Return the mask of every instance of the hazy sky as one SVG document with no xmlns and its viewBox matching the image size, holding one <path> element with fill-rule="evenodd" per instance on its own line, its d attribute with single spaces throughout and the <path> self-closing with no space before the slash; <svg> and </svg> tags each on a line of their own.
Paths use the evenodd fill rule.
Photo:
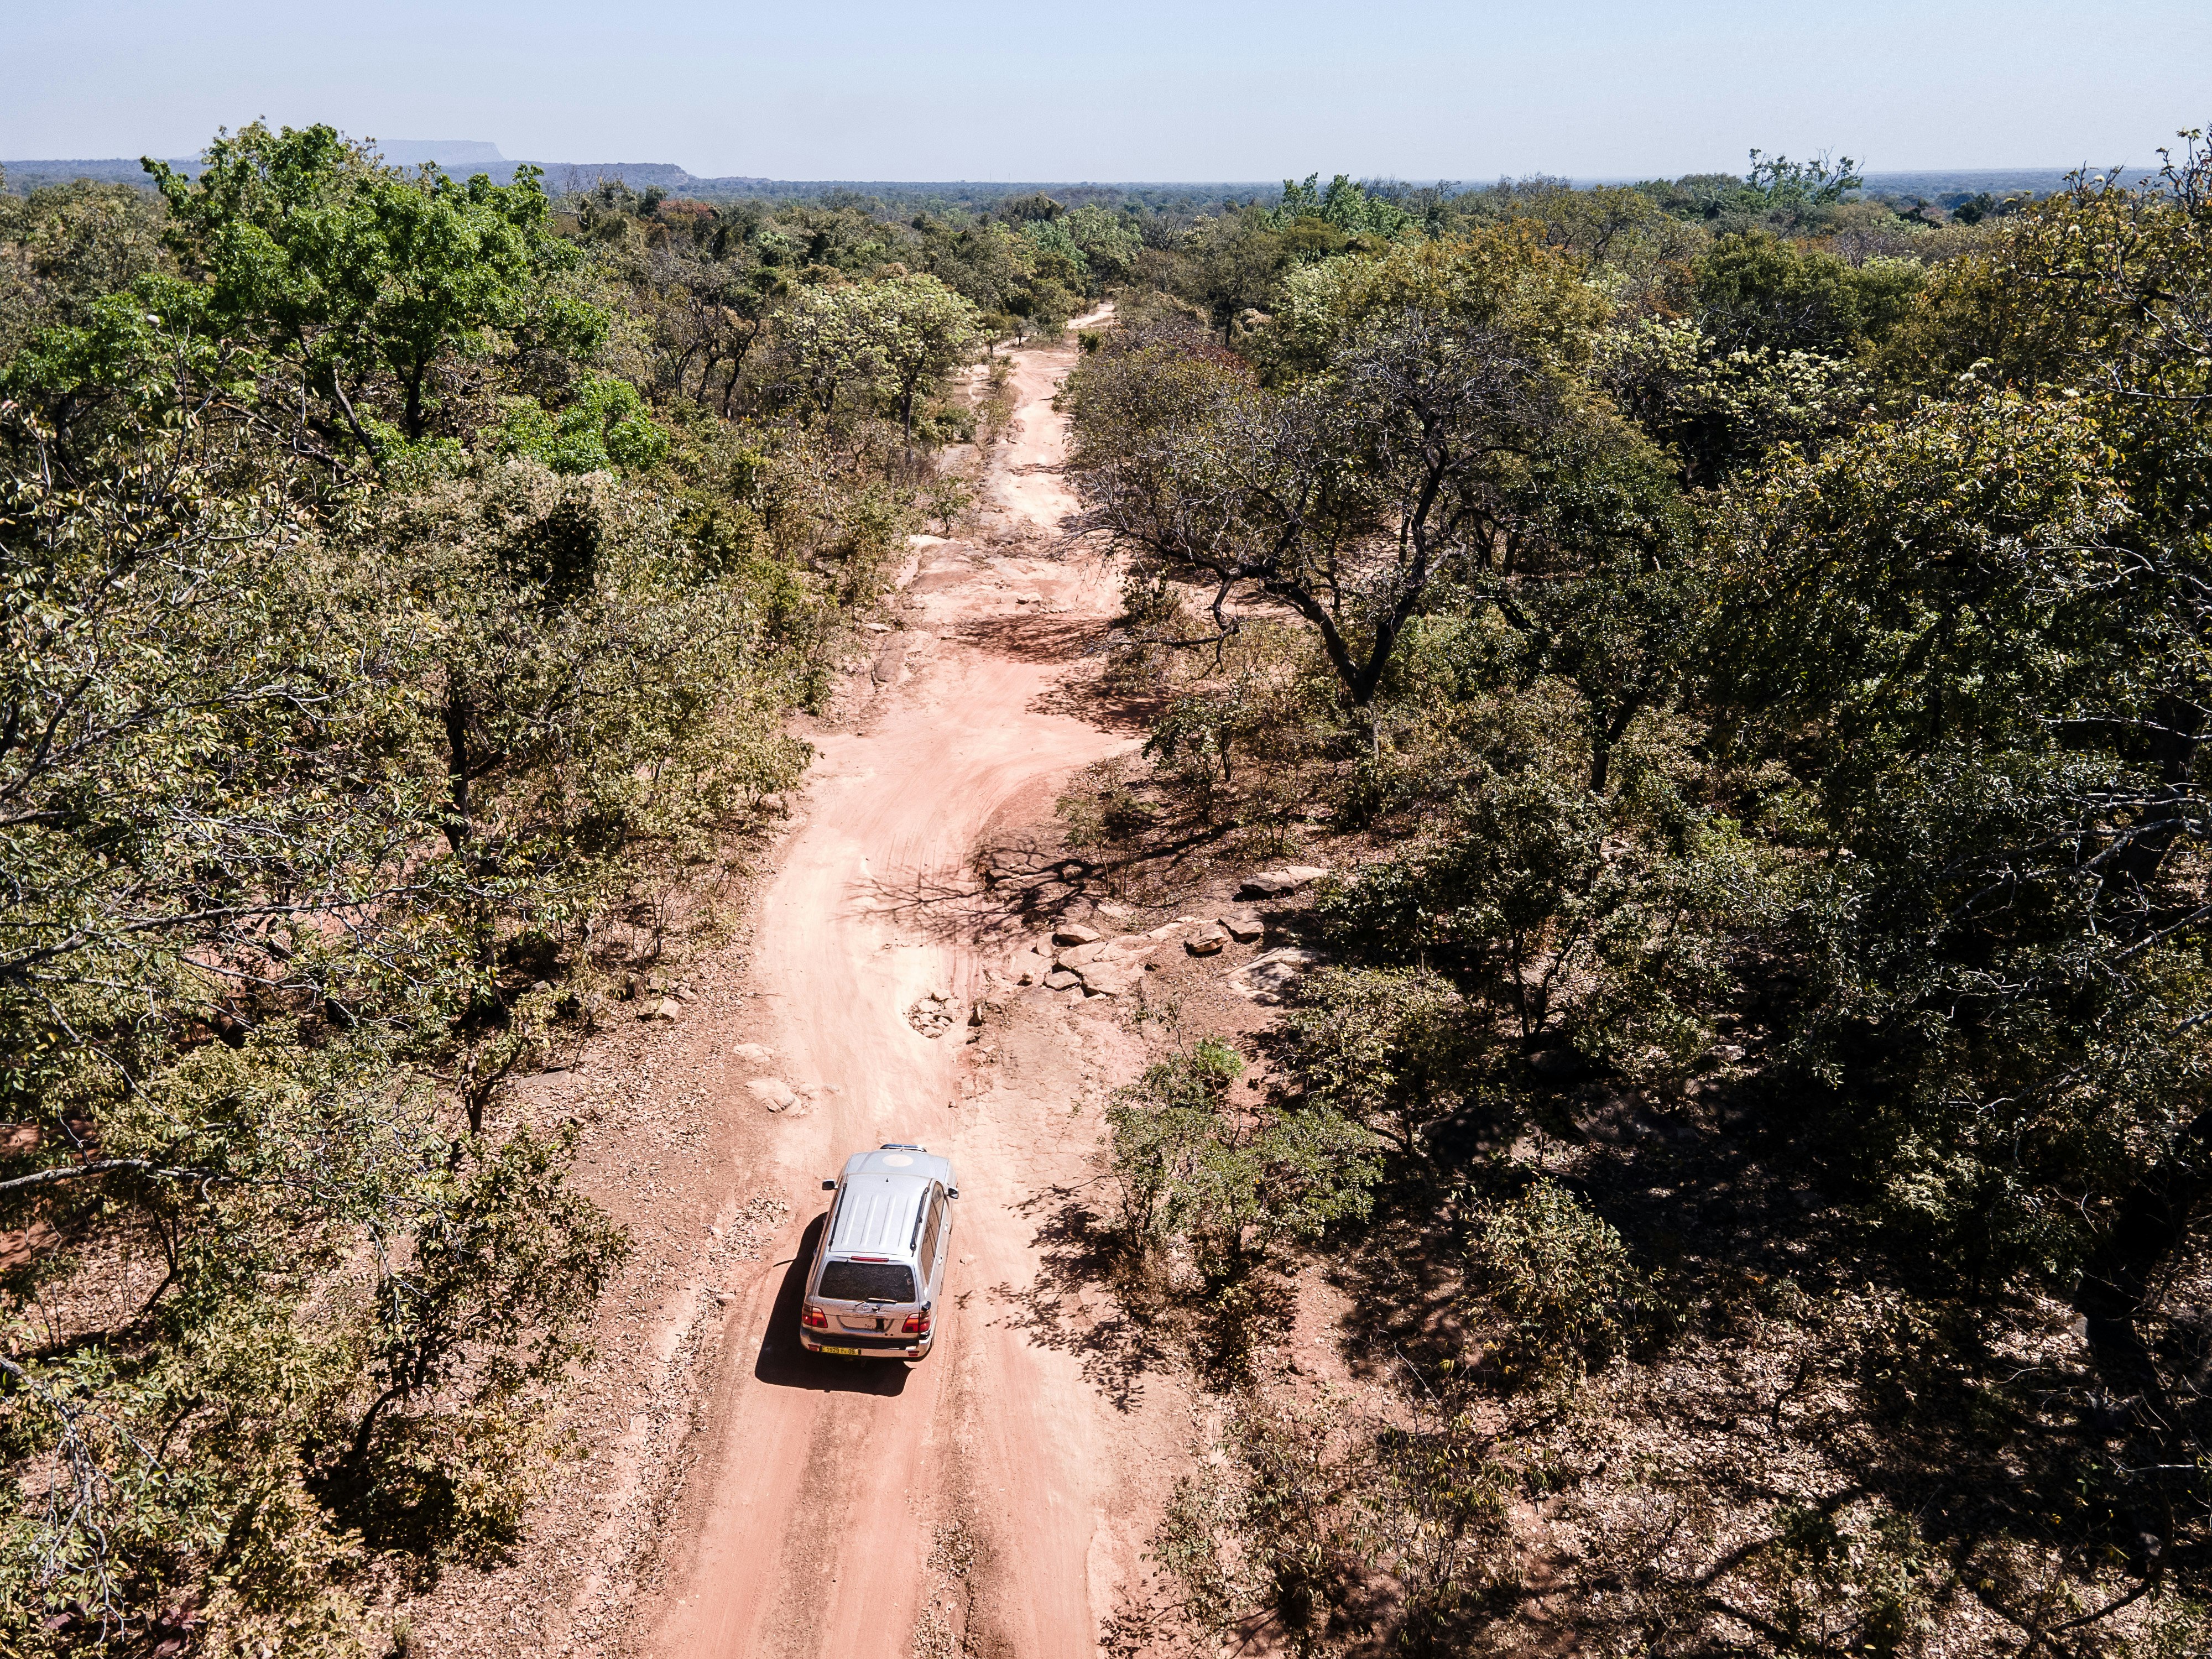
<svg viewBox="0 0 2212 1659">
<path fill-rule="evenodd" d="M 0 157 L 192 154 L 220 125 L 328 121 L 356 136 L 487 139 L 519 159 L 675 161 L 701 175 L 904 179 L 1265 179 L 1315 171 L 1478 180 L 1538 171 L 1589 177 L 1741 168 L 1748 145 L 1797 155 L 1825 149 L 1863 157 L 1873 169 L 2141 163 L 2179 127 L 2212 119 L 2212 5 L 2199 0 L 2155 9 L 2083 0 L 1869 0 L 1842 8 L 1765 0 L 1309 3 L 1135 0 L 1097 8 L 958 0 L 581 3 L 570 0 L 411 0 L 349 7 L 234 0 L 185 7 L 168 0 L 7 0 L 0 58 Z"/>
</svg>

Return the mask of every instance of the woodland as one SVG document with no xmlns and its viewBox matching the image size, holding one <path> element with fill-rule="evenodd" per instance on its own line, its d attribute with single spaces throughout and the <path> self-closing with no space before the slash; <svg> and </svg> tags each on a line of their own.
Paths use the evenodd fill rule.
<svg viewBox="0 0 2212 1659">
<path fill-rule="evenodd" d="M 627 1238 L 572 1182 L 569 1138 L 487 1128 L 495 1091 L 597 1021 L 678 891 L 706 882 L 809 763 L 788 717 L 823 706 L 844 640 L 885 590 L 908 537 L 969 505 L 940 456 L 1007 418 L 994 355 L 1110 299 L 1063 392 L 1085 544 L 1127 561 L 1103 675 L 1147 725 L 1142 752 L 1078 778 L 1060 803 L 1068 844 L 1117 893 L 1170 892 L 1199 866 L 1324 854 L 1334 870 L 1300 921 L 1318 959 L 1254 1047 L 1194 1032 L 1115 1097 L 1103 1153 L 1102 1269 L 1224 1401 L 1204 1476 L 1177 1488 L 1113 1650 L 1212 1654 L 1239 1633 L 1282 1653 L 2196 1655 L 2212 1639 L 2212 154 L 2190 132 L 2153 178 L 2082 175 L 2046 198 L 1873 198 L 1847 160 L 1583 190 L 1541 178 L 1468 191 L 1309 178 L 1264 199 L 1045 191 L 970 203 L 726 200 L 392 169 L 326 126 L 216 137 L 198 173 L 0 196 L 0 1648 L 26 1654 L 383 1654 L 371 1603 L 509 1547 L 557 1442 L 548 1428 Z M 1288 1395 L 1256 1364 L 1294 1274 L 1316 1267 L 1350 1296 L 1349 1346 L 1389 1401 Z"/>
<path fill-rule="evenodd" d="M 1153 1544 L 1161 1581 L 1122 1631 L 1132 1654 L 1175 1628 L 1194 1654 L 1243 1640 L 1287 1653 L 2201 1653 L 2212 1468 L 2212 1103 L 2206 1098 L 2205 658 L 2212 159 L 2193 133 L 2148 186 L 2091 175 L 2040 201 L 1869 201 L 1850 167 L 1753 157 L 1747 177 L 1583 191 L 1540 182 L 1443 200 L 1309 179 L 1141 263 L 1064 392 L 1087 530 L 1130 556 L 1111 671 L 1152 722 L 1140 762 L 1104 764 L 1062 804 L 1072 841 L 1130 894 L 1208 857 L 1316 859 L 1334 869 L 1302 918 L 1313 958 L 1275 1024 L 1242 1047 L 1197 1033 L 1119 1097 L 1109 1152 L 1119 1209 L 1103 1223 L 1125 1293 L 1240 1394 Z M 1346 1352 L 1395 1403 L 1269 1387 L 1261 1362 L 1308 1267 L 1344 1294 Z"/>
</svg>

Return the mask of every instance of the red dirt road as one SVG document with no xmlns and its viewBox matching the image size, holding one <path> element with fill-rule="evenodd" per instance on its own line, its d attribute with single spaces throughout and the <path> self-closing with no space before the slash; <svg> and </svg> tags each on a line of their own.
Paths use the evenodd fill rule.
<svg viewBox="0 0 2212 1659">
<path fill-rule="evenodd" d="M 1073 358 L 1066 349 L 1020 354 L 1016 422 L 990 463 L 988 539 L 921 547 L 905 631 L 884 635 L 875 677 L 886 684 L 860 730 L 821 735 L 805 805 L 760 910 L 752 986 L 772 1009 L 773 1057 L 760 1068 L 813 1094 L 810 1105 L 773 1120 L 773 1165 L 753 1173 L 793 1206 L 773 1265 L 730 1306 L 726 1362 L 698 1435 L 702 1455 L 666 1540 L 663 1601 L 635 1632 L 641 1650 L 693 1659 L 907 1659 L 932 1582 L 925 1566 L 939 1526 L 964 1517 L 983 1542 L 969 1638 L 981 1652 L 1087 1656 L 1136 1553 L 1132 1522 L 1116 1518 L 1128 1431 L 1066 1352 L 1033 1343 L 1010 1304 L 1036 1277 L 1035 1223 L 1018 1207 L 1050 1181 L 1072 1173 L 1097 1130 L 1071 1121 L 1068 1099 L 1049 1089 L 963 1086 L 963 1026 L 932 1040 L 908 1026 L 905 1012 L 927 992 L 950 992 L 963 1019 L 999 946 L 963 866 L 987 821 L 1008 801 L 1129 741 L 1052 706 L 1070 662 L 1068 641 L 1115 609 L 1111 571 L 1053 553 L 1060 519 L 1073 504 L 1057 471 L 1065 428 L 1048 400 Z M 819 1183 L 851 1152 L 890 1139 L 916 1140 L 953 1158 L 963 1188 L 936 1352 L 921 1365 L 834 1361 L 805 1354 L 793 1334 L 798 1279 L 824 1206 Z"/>
</svg>

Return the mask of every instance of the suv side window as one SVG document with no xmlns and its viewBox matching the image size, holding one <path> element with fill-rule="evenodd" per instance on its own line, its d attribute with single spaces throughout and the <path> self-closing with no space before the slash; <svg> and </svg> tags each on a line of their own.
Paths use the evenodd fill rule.
<svg viewBox="0 0 2212 1659">
<path fill-rule="evenodd" d="M 926 1242 L 922 1261 L 922 1273 L 925 1283 L 934 1275 L 944 1242 L 942 1225 L 945 1201 L 942 1188 L 935 1188 L 928 1212 L 925 1231 Z"/>
</svg>

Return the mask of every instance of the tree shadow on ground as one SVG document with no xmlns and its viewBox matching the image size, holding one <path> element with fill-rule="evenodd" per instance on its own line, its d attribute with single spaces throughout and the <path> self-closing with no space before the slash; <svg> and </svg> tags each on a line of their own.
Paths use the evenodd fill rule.
<svg viewBox="0 0 2212 1659">
<path fill-rule="evenodd" d="M 1596 1540 L 1566 1575 L 1565 1595 L 1586 1610 L 1694 1589 L 1708 1610 L 1736 1619 L 1753 1613 L 1802 1538 L 1834 1528 L 1880 1571 L 1889 1545 L 1852 1506 L 1871 1498 L 1919 1539 L 1915 1593 L 2033 1632 L 2069 1597 L 2084 1627 L 2131 1599 L 2127 1576 L 2176 1571 L 2191 1547 L 2176 1537 L 2177 1497 L 2118 1423 L 2098 1417 L 2096 1383 L 2059 1304 L 1967 1285 L 1960 1264 L 1876 1229 L 1808 1125 L 1812 1103 L 1764 1082 L 1711 1079 L 1668 1097 L 1609 1079 L 1527 1091 L 1511 1133 L 1470 1116 L 1436 1126 L 1429 1160 L 1395 1159 L 1357 1244 L 1327 1266 L 1347 1300 L 1341 1339 L 1355 1372 L 1377 1380 L 1397 1358 L 1430 1368 L 1447 1360 L 1524 1435 L 1564 1515 Z M 1652 1297 L 1620 1349 L 1591 1355 L 1577 1393 L 1620 1434 L 1593 1438 L 1544 1420 L 1552 1389 L 1533 1373 L 1510 1374 L 1483 1352 L 1499 1335 L 1470 1248 L 1484 1204 L 1513 1192 L 1540 1170 L 1573 1193 L 1620 1233 Z M 1610 1468 L 1622 1445 L 1633 1445 L 1644 1473 L 1630 1480 Z M 1846 1594 L 1806 1579 L 1790 1593 L 1817 1599 Z"/>
<path fill-rule="evenodd" d="M 775 1387 L 896 1397 L 903 1389 L 910 1365 L 903 1359 L 854 1359 L 809 1352 L 799 1338 L 800 1309 L 806 1281 L 827 1217 L 826 1212 L 808 1224 L 781 1284 L 757 1356 L 753 1374 L 759 1382 Z"/>
<path fill-rule="evenodd" d="M 1117 686 L 1107 675 L 1068 675 L 1038 693 L 1027 705 L 1027 712 L 1079 719 L 1106 731 L 1133 735 L 1149 733 L 1168 714 L 1172 700 L 1155 688 Z"/>
<path fill-rule="evenodd" d="M 1143 1316 L 1115 1293 L 1123 1256 L 1121 1240 L 1100 1224 L 1097 1216 L 1075 1188 L 1057 1184 L 1031 1196 L 1017 1207 L 1037 1226 L 1030 1242 L 1042 1252 L 1036 1275 L 1026 1288 L 1000 1284 L 993 1293 L 1011 1310 L 1006 1322 L 1038 1346 L 1077 1356 L 1085 1378 L 1118 1411 L 1127 1413 L 1143 1402 L 1145 1375 L 1173 1361 L 1158 1321 Z M 1095 1291 L 1107 1304 L 1104 1312 L 1096 1310 L 1089 1296 Z"/>
<path fill-rule="evenodd" d="M 1164 913 L 1174 909 L 1174 897 L 1188 884 L 1176 870 L 1183 855 L 1212 845 L 1233 831 L 1234 826 L 1206 826 L 1168 842 L 1139 848 L 1070 850 L 1058 836 L 1024 832 L 1001 837 L 979 847 L 975 858 L 986 887 L 1001 908 L 1007 908 L 1030 925 L 1059 919 L 1075 903 L 1110 893 Z"/>
<path fill-rule="evenodd" d="M 862 913 L 922 932 L 939 942 L 965 942 L 978 936 L 1003 913 L 1003 905 L 983 886 L 956 872 L 939 871 L 854 883 L 848 890 L 863 902 Z"/>
<path fill-rule="evenodd" d="M 1041 615 L 1016 614 L 977 617 L 963 622 L 954 630 L 955 637 L 989 653 L 1024 663 L 1045 665 L 1079 660 L 1101 636 L 1102 625 L 1095 617 L 1048 613 Z"/>
</svg>

